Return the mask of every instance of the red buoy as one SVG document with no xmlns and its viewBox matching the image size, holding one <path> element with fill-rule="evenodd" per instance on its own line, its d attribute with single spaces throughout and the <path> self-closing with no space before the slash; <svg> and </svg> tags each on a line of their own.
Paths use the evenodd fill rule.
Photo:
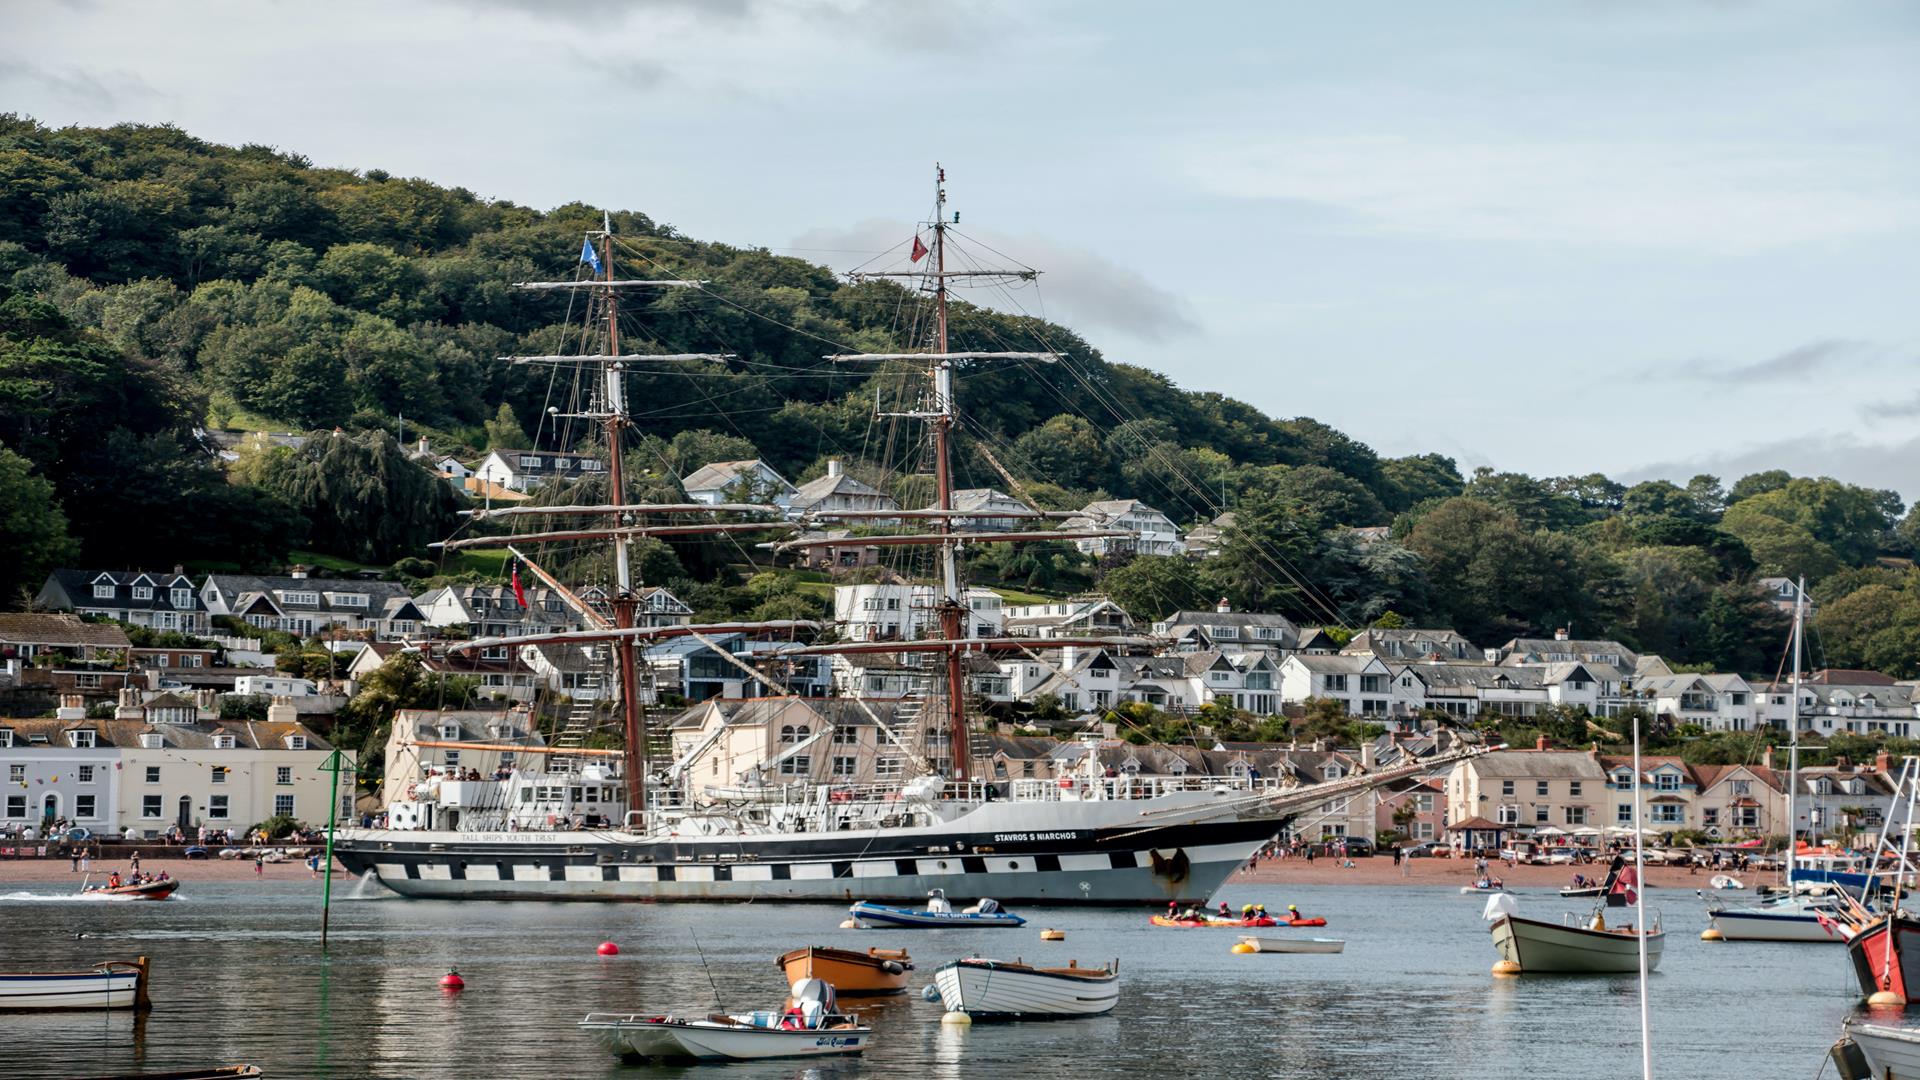
<svg viewBox="0 0 1920 1080">
<path fill-rule="evenodd" d="M 439 984 L 443 989 L 455 991 L 462 989 L 465 985 L 464 981 L 456 970 L 450 969 L 448 973 L 441 979 Z"/>
<path fill-rule="evenodd" d="M 609 940 L 601 943 L 597 948 L 598 955 L 605 956 L 609 956 L 618 955 L 620 951 L 617 945 Z"/>
</svg>

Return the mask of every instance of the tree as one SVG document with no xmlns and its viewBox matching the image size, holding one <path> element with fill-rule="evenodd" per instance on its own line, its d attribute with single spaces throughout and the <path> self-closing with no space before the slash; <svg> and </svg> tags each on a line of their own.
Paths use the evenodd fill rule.
<svg viewBox="0 0 1920 1080">
<path fill-rule="evenodd" d="M 1464 481 L 1453 458 L 1434 453 L 1384 459 L 1380 464 L 1381 474 L 1389 489 L 1388 494 L 1381 499 L 1391 511 L 1400 512 L 1424 502 L 1457 496 L 1464 490 Z"/>
<path fill-rule="evenodd" d="M 1848 565 L 1860 565 L 1872 559 L 1887 544 L 1889 532 L 1905 507 L 1896 493 L 1859 487 L 1828 478 L 1796 478 L 1779 488 L 1741 500 L 1727 511 L 1722 525 L 1747 539 L 1741 528 L 1751 528 L 1755 518 L 1765 516 L 1799 527 Z"/>
<path fill-rule="evenodd" d="M 1436 614 L 1471 640 L 1490 643 L 1569 625 L 1597 625 L 1607 623 L 1619 602 L 1620 585 L 1617 571 L 1604 556 L 1575 537 L 1526 528 L 1518 517 L 1482 500 L 1465 496 L 1446 501 L 1421 518 L 1407 538 L 1406 545 L 1424 559 Z"/>
<path fill-rule="evenodd" d="M 1750 551 L 1758 572 L 1773 576 L 1797 577 L 1803 575 L 1812 583 L 1842 567 L 1842 561 L 1834 551 L 1802 526 L 1759 511 L 1748 511 L 1748 505 L 1758 499 L 1735 504 L 1722 519 L 1722 528 L 1740 539 Z"/>
<path fill-rule="evenodd" d="M 1557 492 L 1549 484 L 1524 474 L 1496 472 L 1489 467 L 1480 467 L 1466 487 L 1465 494 L 1506 511 L 1530 529 L 1564 530 L 1589 519 L 1591 515 L 1574 498 Z"/>
<path fill-rule="evenodd" d="M 1184 557 L 1143 555 L 1134 558 L 1108 571 L 1100 579 L 1100 590 L 1138 619 L 1157 619 L 1178 610 L 1193 610 L 1209 601 L 1194 563 Z"/>
<path fill-rule="evenodd" d="M 374 564 L 387 564 L 403 556 L 417 554 L 452 531 L 460 499 L 441 479 L 410 459 L 388 433 L 377 431 L 358 435 L 317 432 L 267 480 L 267 488 L 281 497 L 310 522 L 310 541 L 316 550 Z"/>
<path fill-rule="evenodd" d="M 1730 506 L 1746 499 L 1785 487 L 1792 479 L 1791 474 L 1785 470 L 1776 469 L 1747 475 L 1738 480 L 1728 492 L 1726 502 Z"/>
<path fill-rule="evenodd" d="M 1014 455 L 1021 464 L 1020 474 L 1034 479 L 1050 481 L 1070 489 L 1088 490 L 1099 486 L 1108 473 L 1108 453 L 1093 425 L 1082 417 L 1064 413 L 1052 417 L 1037 427 L 1021 435 L 1014 443 Z"/>
<path fill-rule="evenodd" d="M 494 417 L 485 424 L 484 428 L 487 450 L 528 449 L 532 444 L 516 416 L 511 403 L 502 401 L 496 411 Z"/>
<path fill-rule="evenodd" d="M 67 535 L 67 520 L 58 503 L 52 483 L 36 473 L 31 462 L 0 445 L 0 550 L 7 554 L 0 562 L 0 604 L 14 605 L 26 593 L 38 587 L 50 571 L 78 554 L 78 544 Z"/>
</svg>

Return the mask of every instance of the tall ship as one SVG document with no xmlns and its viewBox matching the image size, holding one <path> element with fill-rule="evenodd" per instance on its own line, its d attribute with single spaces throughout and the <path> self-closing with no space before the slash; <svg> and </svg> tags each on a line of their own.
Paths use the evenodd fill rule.
<svg viewBox="0 0 1920 1080">
<path fill-rule="evenodd" d="M 1256 774 L 1164 777 L 1115 775 L 1089 752 L 1074 766 L 1045 776 L 998 778 L 982 766 L 966 685 L 970 665 L 1002 656 L 1052 666 L 1036 648 L 1142 648 L 1152 641 L 1092 635 L 1034 640 L 977 631 L 961 573 L 963 547 L 982 544 L 1095 539 L 1129 534 L 1049 520 L 1069 516 L 1014 506 L 956 507 L 952 445 L 959 429 L 954 380 L 963 366 L 1056 363 L 1054 352 L 950 349 L 949 289 L 968 277 L 1033 280 L 1034 269 L 951 268 L 944 171 L 937 170 L 932 219 L 917 229 L 905 267 L 849 276 L 906 279 L 931 303 L 931 321 L 911 337 L 922 351 L 831 354 L 831 365 L 879 365 L 919 388 L 883 416 L 918 429 L 931 478 L 931 502 L 917 509 L 812 508 L 796 516 L 769 502 L 646 502 L 630 500 L 624 449 L 637 432 L 626 381 L 644 366 L 732 360 L 728 355 L 622 352 L 621 297 L 635 291 L 702 288 L 701 281 L 619 279 L 611 222 L 585 237 L 578 280 L 519 283 L 585 301 L 580 352 L 502 358 L 552 368 L 580 392 L 562 417 L 592 425 L 605 479 L 604 499 L 470 510 L 473 520 L 519 531 L 449 539 L 443 548 L 508 545 L 516 561 L 571 609 L 581 629 L 420 645 L 456 656 L 544 646 L 573 647 L 604 661 L 615 746 L 589 746 L 590 707 L 578 704 L 550 745 L 492 776 L 452 770 L 413 781 L 390 776 L 382 826 L 339 829 L 333 851 L 345 866 L 403 895 L 445 899 L 627 901 L 911 900 L 933 891 L 1022 902 L 1156 903 L 1207 896 L 1300 813 L 1450 764 L 1472 748 L 1314 784 Z M 687 764 L 706 747 L 678 748 L 647 716 L 652 691 L 643 651 L 677 639 L 701 645 L 752 683 L 797 696 L 780 678 L 781 665 L 825 658 L 882 658 L 913 674 L 909 696 L 884 710 L 856 695 L 845 704 L 903 766 L 895 775 L 860 783 L 836 776 L 786 776 L 779 766 L 836 737 L 831 722 L 738 776 L 698 777 Z M 778 554 L 843 543 L 850 530 L 864 548 L 919 551 L 933 559 L 920 636 L 844 640 L 834 625 L 815 620 L 659 625 L 641 617 L 644 591 L 630 546 L 643 537 L 719 536 Z M 594 544 L 600 554 L 570 561 L 606 573 L 604 583 L 575 587 L 528 550 Z M 780 639 L 778 647 L 746 660 L 715 644 L 715 637 L 743 632 Z M 488 749 L 487 742 L 419 740 L 418 749 Z"/>
</svg>

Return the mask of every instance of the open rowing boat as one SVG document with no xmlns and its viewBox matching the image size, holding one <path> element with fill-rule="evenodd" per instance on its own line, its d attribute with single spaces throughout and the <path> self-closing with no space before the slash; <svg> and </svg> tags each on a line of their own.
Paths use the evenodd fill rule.
<svg viewBox="0 0 1920 1080">
<path fill-rule="evenodd" d="M 966 1013 L 971 1019 L 996 1020 L 1060 1019 L 1100 1015 L 1112 1010 L 1118 1002 L 1118 961 L 1104 967 L 1084 968 L 1073 962 L 1066 968 L 1040 968 L 1020 963 L 968 957 L 939 968 L 935 976 L 940 997 L 948 1013 Z"/>
<path fill-rule="evenodd" d="M 1324 938 L 1294 938 L 1245 936 L 1240 939 L 1241 943 L 1252 946 L 1253 951 L 1263 953 L 1327 954 L 1343 953 L 1345 940 Z"/>
<path fill-rule="evenodd" d="M 0 974 L 0 1011 L 148 1008 L 147 986 L 148 964 L 144 956 L 132 961 L 108 961 L 89 971 L 18 973 Z"/>
<path fill-rule="evenodd" d="M 809 978 L 817 978 L 831 984 L 841 996 L 872 996 L 898 994 L 907 990 L 909 974 L 914 968 L 906 950 L 873 948 L 864 952 L 819 946 L 808 946 L 783 954 L 776 962 L 783 970 L 790 984 Z"/>
</svg>

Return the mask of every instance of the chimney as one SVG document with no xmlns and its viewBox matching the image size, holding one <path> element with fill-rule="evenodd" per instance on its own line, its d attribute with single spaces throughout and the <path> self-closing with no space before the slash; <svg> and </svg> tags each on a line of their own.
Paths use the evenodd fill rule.
<svg viewBox="0 0 1920 1080">
<path fill-rule="evenodd" d="M 139 688 L 128 686 L 123 688 L 118 692 L 115 719 L 144 719 L 145 713 Z"/>
<path fill-rule="evenodd" d="M 837 477 L 843 474 L 843 467 L 841 461 L 836 458 L 829 458 L 827 464 L 827 477 Z"/>
<path fill-rule="evenodd" d="M 1889 752 L 1881 749 L 1876 755 L 1872 766 L 1874 770 L 1883 773 L 1890 771 L 1891 764 Z"/>
<path fill-rule="evenodd" d="M 1568 640 L 1569 634 L 1567 628 L 1563 627 L 1555 629 L 1554 640 L 1559 641 L 1564 641 Z"/>
<path fill-rule="evenodd" d="M 1371 771 L 1376 767 L 1377 753 L 1374 743 L 1365 741 L 1360 747 L 1360 768 L 1365 771 Z"/>
<path fill-rule="evenodd" d="M 1230 613 L 1232 610 L 1229 600 L 1223 596 L 1216 604 L 1216 612 L 1221 614 Z"/>
<path fill-rule="evenodd" d="M 1835 756 L 1835 767 L 1836 771 L 1841 772 L 1851 771 L 1852 763 L 1849 756 L 1843 754 Z"/>
<path fill-rule="evenodd" d="M 172 572 L 175 577 L 184 576 L 184 564 L 174 564 Z"/>
<path fill-rule="evenodd" d="M 296 564 L 288 567 L 288 573 L 290 577 L 299 580 L 303 580 L 308 577 L 309 567 L 300 564 Z"/>
<path fill-rule="evenodd" d="M 1763 753 L 1762 767 L 1770 770 L 1773 769 L 1773 759 L 1774 749 L 1770 744 Z"/>
<path fill-rule="evenodd" d="M 429 441 L 426 436 L 422 436 L 418 439 L 417 446 L 417 453 L 422 456 L 426 456 L 429 452 Z"/>
<path fill-rule="evenodd" d="M 277 695 L 272 697 L 267 713 L 266 721 L 278 723 L 298 722 L 298 715 L 292 697 Z"/>
<path fill-rule="evenodd" d="M 1551 742 L 1545 734 L 1537 735 L 1535 747 L 1535 751 L 1545 751 L 1551 749 Z"/>
<path fill-rule="evenodd" d="M 56 718 L 60 720 L 78 720 L 85 719 L 87 710 L 84 697 L 77 694 L 66 694 L 60 696 L 60 705 L 56 713 Z"/>
<path fill-rule="evenodd" d="M 197 712 L 208 714 L 213 718 L 217 718 L 219 710 L 219 694 L 217 690 L 211 689 L 198 689 L 193 692 Z"/>
</svg>

